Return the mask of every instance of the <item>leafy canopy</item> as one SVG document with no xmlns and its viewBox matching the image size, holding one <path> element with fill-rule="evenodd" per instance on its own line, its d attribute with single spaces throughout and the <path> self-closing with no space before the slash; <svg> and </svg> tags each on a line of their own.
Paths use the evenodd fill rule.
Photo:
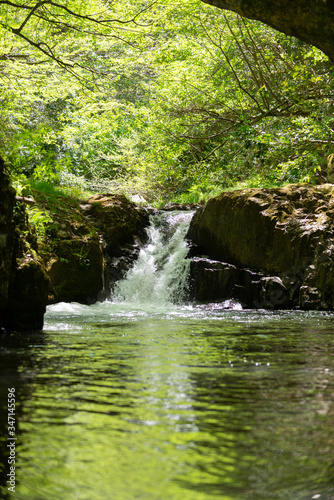
<svg viewBox="0 0 334 500">
<path fill-rule="evenodd" d="M 139 193 L 151 201 L 170 198 L 179 201 L 198 201 L 227 188 L 274 185 L 303 180 L 314 182 L 315 172 L 324 167 L 326 156 L 331 152 L 333 141 L 333 71 L 327 58 L 318 50 L 257 23 L 205 5 L 199 0 L 135 2 L 99 0 L 90 2 L 74 1 L 8 2 L 0 0 L 0 151 L 10 165 L 13 175 L 23 175 L 36 179 L 100 189 L 122 190 L 128 193 Z"/>
</svg>

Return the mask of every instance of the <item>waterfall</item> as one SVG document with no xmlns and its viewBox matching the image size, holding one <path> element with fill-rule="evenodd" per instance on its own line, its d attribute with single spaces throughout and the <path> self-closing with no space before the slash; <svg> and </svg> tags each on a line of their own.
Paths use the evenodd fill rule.
<svg viewBox="0 0 334 500">
<path fill-rule="evenodd" d="M 147 229 L 148 239 L 147 245 L 141 249 L 139 256 L 133 267 L 129 270 L 124 278 L 116 284 L 113 298 L 114 302 L 122 302 L 140 304 L 163 305 L 173 303 L 182 303 L 186 295 L 190 261 L 187 257 L 188 249 L 185 237 L 192 217 L 193 212 L 170 212 L 151 216 L 149 229 Z"/>
</svg>

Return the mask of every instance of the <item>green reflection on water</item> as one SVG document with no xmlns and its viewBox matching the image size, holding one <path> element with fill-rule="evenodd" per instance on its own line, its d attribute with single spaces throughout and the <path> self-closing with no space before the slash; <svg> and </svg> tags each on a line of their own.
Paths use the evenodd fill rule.
<svg viewBox="0 0 334 500">
<path fill-rule="evenodd" d="M 43 339 L 37 338 L 20 349 L 11 347 L 18 373 L 16 384 L 20 386 L 20 432 L 17 450 L 18 466 L 15 498 L 19 500 L 75 499 L 84 500 L 142 500 L 275 499 L 310 499 L 316 494 L 327 500 L 334 497 L 333 461 L 334 443 L 333 405 L 334 341 L 333 333 L 334 316 L 317 313 L 267 313 L 239 311 L 214 312 L 188 309 L 158 312 L 133 312 L 112 304 L 88 308 L 80 307 L 49 315 Z"/>
</svg>

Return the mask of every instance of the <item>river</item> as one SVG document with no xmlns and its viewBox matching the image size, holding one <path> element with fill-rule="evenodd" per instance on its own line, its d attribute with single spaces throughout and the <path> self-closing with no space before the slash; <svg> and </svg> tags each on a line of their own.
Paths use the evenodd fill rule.
<svg viewBox="0 0 334 500">
<path fill-rule="evenodd" d="M 1 498 L 21 500 L 204 500 L 334 499 L 334 314 L 321 312 L 244 310 L 234 302 L 202 306 L 182 302 L 183 273 L 187 270 L 186 252 L 181 251 L 182 236 L 171 245 L 160 236 L 151 235 L 150 242 L 139 258 L 139 263 L 118 287 L 112 300 L 90 306 L 60 303 L 47 307 L 44 331 L 2 336 L 0 347 L 1 394 L 2 476 Z M 16 403 L 15 424 L 15 493 L 8 491 L 8 455 L 7 394 L 9 388 L 15 388 Z M 140 270 L 144 261 L 155 267 L 154 285 L 148 283 Z M 176 301 L 162 292 L 175 286 Z M 173 254 L 179 251 L 179 258 L 172 264 L 167 256 Z M 138 279 L 141 288 L 131 286 Z M 167 247 L 169 251 L 157 259 Z"/>
</svg>

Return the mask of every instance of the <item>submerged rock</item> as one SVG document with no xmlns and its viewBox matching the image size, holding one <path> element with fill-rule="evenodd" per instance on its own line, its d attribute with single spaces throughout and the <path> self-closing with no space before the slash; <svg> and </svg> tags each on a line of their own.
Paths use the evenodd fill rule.
<svg viewBox="0 0 334 500">
<path fill-rule="evenodd" d="M 283 307 L 296 306 L 325 309 L 334 308 L 334 186 L 329 184 L 317 186 L 302 184 L 288 186 L 278 189 L 253 189 L 225 192 L 209 201 L 195 213 L 189 229 L 188 236 L 196 247 L 197 254 L 205 253 L 209 258 L 235 265 L 238 269 L 247 268 L 266 276 L 266 281 L 262 280 L 260 297 L 262 293 L 261 306 L 266 307 Z M 310 288 L 310 293 L 306 293 L 304 286 Z M 313 297 L 316 289 L 317 300 Z"/>
</svg>

